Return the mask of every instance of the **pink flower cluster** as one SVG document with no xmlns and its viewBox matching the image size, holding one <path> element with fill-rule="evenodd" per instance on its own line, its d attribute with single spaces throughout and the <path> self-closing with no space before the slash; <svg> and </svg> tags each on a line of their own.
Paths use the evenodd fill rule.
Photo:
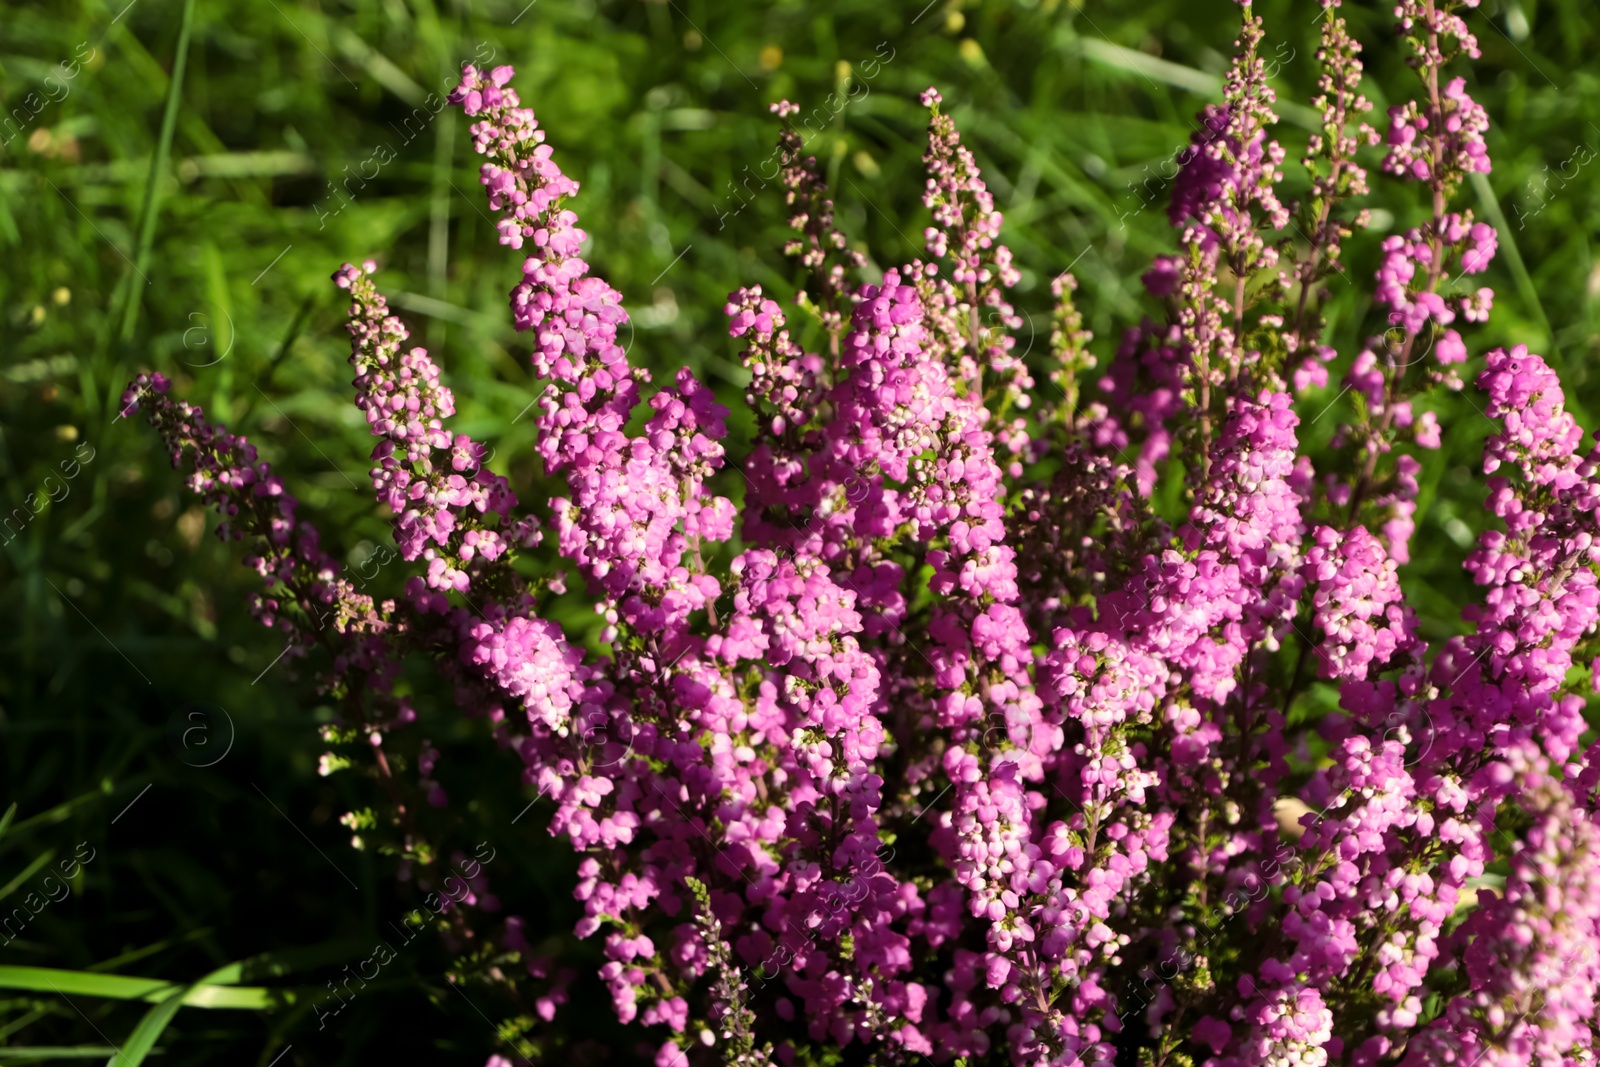
<svg viewBox="0 0 1600 1067">
<path fill-rule="evenodd" d="M 1600 965 L 1600 890 L 1595 889 L 1600 742 L 1585 747 L 1584 695 L 1600 613 L 1600 445 L 1586 453 L 1554 370 L 1522 346 L 1482 356 L 1488 524 L 1465 567 L 1483 594 L 1460 611 L 1463 632 L 1432 647 L 1404 588 L 1423 462 L 1442 431 L 1432 401 L 1473 357 L 1456 325 L 1484 320 L 1493 294 L 1456 285 L 1492 264 L 1496 232 L 1452 205 L 1466 174 L 1488 170 L 1484 112 L 1442 67 L 1477 47 L 1455 8 L 1403 0 L 1396 11 L 1424 96 L 1393 108 L 1382 181 L 1422 182 L 1433 198 L 1431 221 L 1376 243 L 1372 336 L 1351 344 L 1321 318 L 1345 246 L 1365 239 L 1362 62 L 1335 0 L 1324 0 L 1318 134 L 1305 149 L 1311 194 L 1286 204 L 1259 20 L 1248 5 L 1223 95 L 1179 157 L 1170 215 L 1178 248 L 1144 275 L 1154 309 L 1098 368 L 1068 274 L 1057 277 L 1049 352 L 1016 352 L 1020 275 L 977 162 L 931 89 L 925 260 L 864 277 L 867 260 L 838 229 L 819 169 L 788 130 L 780 145 L 804 319 L 759 285 L 735 288 L 724 310 L 746 369 L 757 432 L 737 463 L 728 456 L 727 408 L 685 367 L 656 392 L 619 342 L 624 301 L 586 258 L 569 179 L 504 68 L 466 69 L 451 101 L 465 110 L 502 245 L 525 253 L 509 312 L 532 342 L 538 456 L 562 495 L 530 506 L 487 463 L 488 449 L 448 426 L 456 405 L 442 372 L 387 309 L 370 262 L 334 275 L 349 297 L 356 402 L 376 439 L 371 480 L 410 572 L 403 597 L 375 604 L 346 583 L 255 451 L 142 375 L 128 391 L 224 518 L 223 537 L 252 537 L 263 621 L 332 656 L 320 681 L 341 703 L 333 740 L 361 738 L 392 817 L 350 819 L 427 879 L 451 832 L 433 746 L 397 770 L 385 756 L 416 714 L 399 692 L 402 656 L 425 653 L 549 803 L 529 819 L 579 852 L 577 938 L 597 937 L 615 1015 L 647 1040 L 655 1065 L 851 1062 L 1275 1065 L 1591 1063 Z M 484 885 L 448 916 L 464 968 L 535 1002 L 545 1025 L 570 994 Z M 564 574 L 531 575 L 544 529 L 603 619 L 598 649 L 576 642 L 548 612 Z M 1333 365 L 1360 402 L 1324 448 L 1304 444 L 1300 399 L 1326 410 Z"/>
</svg>

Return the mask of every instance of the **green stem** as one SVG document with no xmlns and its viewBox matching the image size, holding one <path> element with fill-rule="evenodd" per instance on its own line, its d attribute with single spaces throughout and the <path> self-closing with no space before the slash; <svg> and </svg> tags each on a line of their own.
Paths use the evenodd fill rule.
<svg viewBox="0 0 1600 1067">
<path fill-rule="evenodd" d="M 167 169 L 185 72 L 187 54 L 191 33 L 195 0 L 184 0 L 173 68 L 169 83 L 160 133 L 155 152 L 152 157 L 140 222 L 134 265 L 137 275 L 142 278 L 148 265 L 159 207 L 161 183 Z M 135 278 L 128 279 L 129 290 L 120 335 L 123 342 L 131 341 L 141 302 Z"/>
</svg>

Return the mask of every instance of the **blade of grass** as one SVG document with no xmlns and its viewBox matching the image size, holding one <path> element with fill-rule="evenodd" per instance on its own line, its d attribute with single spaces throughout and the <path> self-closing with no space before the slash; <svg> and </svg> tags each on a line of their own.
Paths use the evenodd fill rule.
<svg viewBox="0 0 1600 1067">
<path fill-rule="evenodd" d="M 432 193 L 428 253 L 429 296 L 441 300 L 447 299 L 447 280 L 446 271 L 449 254 L 449 222 L 453 192 L 451 174 L 457 140 L 455 129 L 455 108 L 447 108 L 437 116 L 435 149 L 432 167 Z M 452 54 L 455 50 L 448 44 L 431 0 L 417 0 L 418 30 L 435 64 L 441 85 L 449 85 L 457 71 Z M 437 349 L 445 344 L 446 326 L 437 320 L 429 324 L 428 331 L 431 346 Z"/>
<path fill-rule="evenodd" d="M 36 1007 L 3 1026 L 0 1026 L 0 1043 L 4 1043 L 14 1034 L 51 1013 L 49 1009 Z M 11 1051 L 0 1046 L 0 1053 Z"/>
<path fill-rule="evenodd" d="M 15 824 L 10 831 L 12 841 L 18 835 L 39 825 L 49 825 L 62 822 L 78 807 L 111 794 L 111 789 L 99 789 L 79 796 Z"/>
<path fill-rule="evenodd" d="M 1470 176 L 1470 181 L 1484 211 L 1500 237 L 1500 251 L 1505 256 L 1520 296 L 1535 312 L 1546 334 L 1552 355 L 1560 358 L 1554 331 L 1545 312 L 1537 289 L 1520 254 L 1515 238 L 1487 176 L 1474 171 Z"/>
<path fill-rule="evenodd" d="M 107 1067 L 139 1067 L 180 1008 L 190 1001 L 191 995 L 206 988 L 224 977 L 240 965 L 234 964 L 217 970 L 195 982 L 173 992 L 147 1012 L 133 1032 L 107 1062 Z"/>
<path fill-rule="evenodd" d="M 238 338 L 234 312 L 222 255 L 215 242 L 207 241 L 202 248 L 209 306 L 221 313 L 221 320 L 207 324 L 211 346 L 210 351 L 201 353 L 197 361 L 202 367 L 217 361 L 217 379 L 212 398 L 212 407 L 219 421 L 231 424 L 234 399 L 232 395 L 235 360 L 229 359 Z"/>
<path fill-rule="evenodd" d="M 303 301 L 293 318 L 283 340 L 264 371 L 258 376 L 260 385 L 268 385 L 302 331 L 308 316 L 319 296 L 319 291 L 312 291 Z M 263 394 L 257 390 L 252 392 L 242 412 L 235 421 L 235 425 L 247 425 L 258 400 Z"/>
<path fill-rule="evenodd" d="M 42 854 L 37 858 L 21 873 L 0 889 L 0 900 L 4 900 L 21 885 L 27 881 L 39 868 L 48 864 L 55 857 L 55 850 L 51 849 Z"/>
<path fill-rule="evenodd" d="M 1200 71 L 1103 40 L 1086 37 L 1078 39 L 1080 53 L 1092 60 L 1146 77 L 1208 98 L 1220 95 L 1223 81 L 1218 76 Z"/>
<path fill-rule="evenodd" d="M 356 33 L 322 15 L 325 23 L 325 29 L 341 52 L 364 66 L 374 79 L 407 104 L 414 108 L 424 105 L 429 93 L 385 55 L 371 46 Z"/>
<path fill-rule="evenodd" d="M 154 237 L 162 183 L 169 159 L 183 84 L 189 43 L 192 29 L 195 0 L 184 0 L 177 45 L 156 152 L 152 158 L 142 211 L 134 263 L 137 272 L 142 275 L 147 265 Z M 125 343 L 131 339 L 141 302 L 141 291 L 131 275 L 128 281 L 129 291 L 121 329 L 121 339 Z"/>
<path fill-rule="evenodd" d="M 189 1006 L 222 1009 L 267 1010 L 296 1002 L 312 991 L 199 984 L 188 989 L 166 980 L 112 975 L 38 967 L 0 966 L 0 988 L 62 994 L 75 994 L 120 1000 L 140 1000 L 152 1003 L 164 1001 L 180 990 L 185 990 L 182 1003 Z"/>
<path fill-rule="evenodd" d="M 257 980 L 281 976 L 350 959 L 360 955 L 369 947 L 367 942 L 350 939 L 341 941 L 261 954 L 219 969 L 209 977 L 209 983 L 215 985 L 232 985 L 245 980 Z"/>
<path fill-rule="evenodd" d="M 185 997 L 201 983 L 197 983 L 172 994 L 147 1012 L 135 1029 L 123 1043 L 120 1049 L 114 1050 L 106 1067 L 139 1067 L 182 1005 Z"/>
<path fill-rule="evenodd" d="M 316 173 L 316 161 L 306 153 L 285 150 L 231 152 L 190 156 L 179 159 L 175 168 L 178 178 L 186 184 L 205 178 L 228 179 L 308 175 Z M 87 164 L 62 173 L 58 182 L 63 189 L 101 184 L 117 184 L 133 182 L 148 174 L 151 164 L 150 157 L 141 156 L 102 164 Z"/>
<path fill-rule="evenodd" d="M 388 294 L 391 303 L 404 310 L 418 314 L 476 328 L 492 336 L 509 339 L 515 336 L 514 328 L 501 317 L 479 312 L 421 294 L 397 290 Z"/>
<path fill-rule="evenodd" d="M 108 1054 L 115 1055 L 116 1049 L 105 1046 L 75 1046 L 67 1047 L 0 1048 L 0 1063 L 18 1063 L 41 1062 L 59 1059 L 97 1059 Z"/>
<path fill-rule="evenodd" d="M 216 931 L 211 927 L 202 927 L 185 933 L 180 936 L 161 940 L 137 949 L 131 950 L 113 958 L 88 965 L 85 970 L 96 973 L 113 973 L 119 968 L 161 952 L 176 945 L 180 945 L 212 935 Z"/>
<path fill-rule="evenodd" d="M 456 139 L 455 128 L 455 109 L 444 110 L 437 120 L 436 141 L 433 165 L 428 254 L 429 295 L 438 301 L 447 297 L 447 269 L 449 253 L 449 228 L 452 188 L 450 177 Z M 429 337 L 433 348 L 442 348 L 445 340 L 444 326 L 430 326 Z"/>
<path fill-rule="evenodd" d="M 1078 44 L 1081 54 L 1091 60 L 1113 68 L 1137 74 L 1151 81 L 1164 83 L 1209 99 L 1219 97 L 1222 90 L 1222 80 L 1217 76 L 1102 40 L 1091 38 L 1080 38 Z M 1275 102 L 1274 107 L 1285 120 L 1315 132 L 1319 127 L 1320 118 L 1312 108 L 1285 100 Z"/>
</svg>

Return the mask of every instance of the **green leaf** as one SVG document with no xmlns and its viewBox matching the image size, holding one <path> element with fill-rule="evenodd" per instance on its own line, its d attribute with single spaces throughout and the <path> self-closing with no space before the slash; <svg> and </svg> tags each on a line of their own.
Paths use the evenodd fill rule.
<svg viewBox="0 0 1600 1067">
<path fill-rule="evenodd" d="M 172 74 L 169 83 L 158 144 L 152 158 L 140 221 L 138 241 L 134 261 L 135 277 L 128 276 L 128 296 L 122 326 L 122 340 L 131 340 L 140 305 L 143 288 L 139 283 L 149 284 L 143 272 L 148 265 L 154 238 L 162 183 L 165 179 L 181 96 L 193 20 L 194 0 L 185 0 L 182 12 Z"/>
<path fill-rule="evenodd" d="M 353 939 L 263 954 L 221 968 L 208 978 L 208 984 L 223 986 L 233 985 L 245 980 L 257 980 L 281 976 L 358 957 L 370 948 L 370 943 Z"/>
<path fill-rule="evenodd" d="M 224 986 L 205 980 L 187 988 L 165 980 L 25 966 L 0 966 L 0 989 L 15 989 L 66 995 L 75 994 L 121 1000 L 141 1000 L 157 1004 L 182 990 L 182 1003 L 187 1006 L 224 1009 L 268 1010 L 294 1003 L 315 991 Z M 226 979 L 231 966 L 218 972 Z"/>
<path fill-rule="evenodd" d="M 1534 313 L 1546 334 L 1545 343 L 1559 359 L 1560 354 L 1555 335 L 1539 294 L 1539 290 L 1530 275 L 1498 199 L 1486 175 L 1478 172 L 1469 175 L 1469 180 L 1487 217 L 1499 236 L 1501 251 L 1509 267 L 1521 298 Z M 1533 341 L 1530 337 L 1529 344 L 1533 348 Z"/>
<path fill-rule="evenodd" d="M 55 852 L 52 848 L 38 857 L 21 873 L 9 882 L 0 888 L 0 900 L 3 900 L 29 879 L 42 867 L 54 860 Z"/>
<path fill-rule="evenodd" d="M 88 965 L 85 969 L 95 973 L 115 973 L 120 969 L 132 963 L 167 950 L 176 945 L 184 944 L 212 936 L 215 932 L 213 927 L 198 927 L 179 936 L 160 940 L 139 948 L 130 950 L 115 957 Z"/>
<path fill-rule="evenodd" d="M 6 1048 L 0 1048 L 0 1063 L 15 1063 L 40 1062 L 58 1059 L 96 1059 L 109 1054 L 115 1054 L 116 1049 L 106 1046 L 87 1046 L 57 1047 Z"/>
<path fill-rule="evenodd" d="M 115 1051 L 107 1062 L 107 1067 L 138 1067 L 143 1061 L 182 1005 L 186 996 L 202 983 L 196 983 L 169 996 L 147 1012 L 133 1032 L 124 1042 L 121 1048 Z"/>
<path fill-rule="evenodd" d="M 64 802 L 9 827 L 13 841 L 18 835 L 37 826 L 55 824 L 66 820 L 76 808 L 102 798 L 110 794 L 110 790 L 96 789 Z M 9 825 L 12 813 L 17 809 L 15 803 L 6 816 L 6 824 Z"/>
</svg>

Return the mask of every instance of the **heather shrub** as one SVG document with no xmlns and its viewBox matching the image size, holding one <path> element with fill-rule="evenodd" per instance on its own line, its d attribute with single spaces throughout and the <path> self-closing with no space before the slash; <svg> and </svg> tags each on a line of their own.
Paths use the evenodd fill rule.
<svg viewBox="0 0 1600 1067">
<path fill-rule="evenodd" d="M 371 478 L 409 575 L 402 598 L 373 599 L 342 571 L 254 447 L 141 374 L 122 401 L 148 417 L 266 585 L 251 607 L 340 710 L 322 769 L 370 778 L 371 805 L 346 815 L 355 846 L 382 852 L 425 898 L 463 980 L 489 981 L 529 1008 L 499 1027 L 507 1058 L 552 1056 L 571 973 L 527 943 L 522 918 L 542 902 L 496 898 L 491 865 L 456 828 L 429 741 L 415 736 L 411 671 L 432 670 L 489 738 L 521 757 L 535 821 L 580 853 L 577 936 L 602 940 L 614 1012 L 666 1067 L 704 1063 L 1568 1064 L 1591 1058 L 1600 889 L 1590 882 L 1598 763 L 1584 743 L 1585 644 L 1596 623 L 1596 463 L 1548 365 L 1521 346 L 1469 359 L 1470 332 L 1490 314 L 1493 294 L 1473 281 L 1495 257 L 1497 233 L 1462 204 L 1462 181 L 1487 170 L 1486 117 L 1456 72 L 1478 49 L 1458 6 L 1401 0 L 1396 35 L 1418 77 L 1412 97 L 1375 120 L 1361 89 L 1361 50 L 1331 1 L 1321 22 L 1319 129 L 1294 167 L 1278 142 L 1260 23 L 1247 3 L 1221 101 L 1174 160 L 1171 249 L 1142 275 L 1150 313 L 1098 356 L 1063 272 L 1047 344 L 1019 349 L 1018 272 L 978 165 L 930 88 L 924 258 L 882 270 L 837 228 L 821 170 L 786 126 L 777 153 L 805 286 L 792 295 L 729 279 L 728 333 L 745 366 L 759 433 L 746 455 L 725 452 L 727 411 L 686 368 L 658 387 L 624 350 L 622 298 L 586 262 L 580 189 L 513 88 L 511 67 L 466 68 L 449 101 L 465 113 L 500 242 L 523 259 L 509 308 L 544 387 L 531 401 L 543 471 L 565 480 L 565 497 L 524 502 L 474 439 L 453 429 L 449 378 L 389 310 L 375 261 L 343 265 L 356 399 L 374 437 Z M 1415 531 L 1418 460 L 1447 430 L 1432 406 L 1444 391 L 1476 395 L 1494 428 L 1483 449 L 1492 527 L 1466 562 L 1481 598 L 1460 607 L 1466 633 L 1429 647 L 1398 579 Z M 1345 245 L 1366 240 L 1367 209 L 1418 194 L 1432 211 L 1421 225 L 1384 237 L 1375 278 L 1345 269 Z M 1369 294 L 1366 346 L 1343 353 L 1326 343 L 1321 308 L 1338 285 Z M 603 619 L 598 649 L 574 640 L 543 609 L 571 584 Z M 1321 419 L 1330 383 L 1355 397 L 1355 415 L 1314 451 L 1300 447 L 1301 423 Z M 1302 699 L 1314 683 L 1337 695 L 1335 708 Z"/>
</svg>

